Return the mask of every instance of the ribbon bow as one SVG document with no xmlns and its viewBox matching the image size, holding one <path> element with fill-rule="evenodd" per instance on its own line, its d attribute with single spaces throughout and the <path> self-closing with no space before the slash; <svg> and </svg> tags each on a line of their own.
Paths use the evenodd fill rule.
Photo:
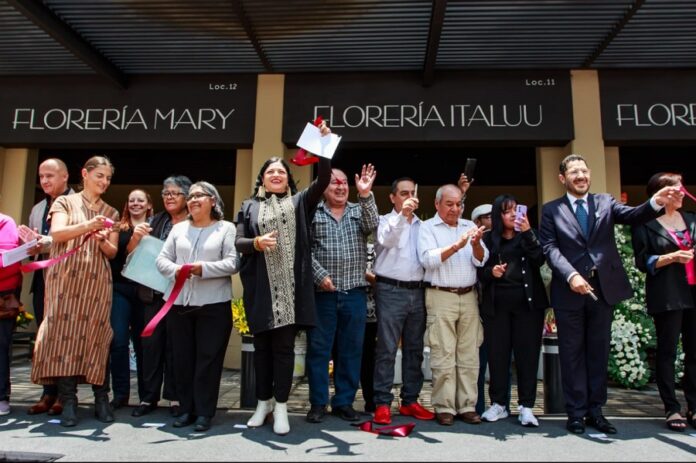
<svg viewBox="0 0 696 463">
<path fill-rule="evenodd" d="M 352 423 L 352 426 L 358 427 L 362 431 L 380 435 L 383 435 L 397 437 L 406 437 L 411 433 L 415 426 L 415 423 L 411 422 L 401 425 L 397 425 L 383 426 L 378 428 L 374 426 L 373 421 L 366 421 L 361 423 Z"/>
<path fill-rule="evenodd" d="M 290 161 L 297 166 L 301 166 L 310 165 L 318 162 L 319 158 L 309 153 L 304 149 L 300 148 L 295 155 Z M 318 127 L 322 124 L 323 120 L 322 116 L 318 116 L 313 123 L 314 126 Z"/>
</svg>

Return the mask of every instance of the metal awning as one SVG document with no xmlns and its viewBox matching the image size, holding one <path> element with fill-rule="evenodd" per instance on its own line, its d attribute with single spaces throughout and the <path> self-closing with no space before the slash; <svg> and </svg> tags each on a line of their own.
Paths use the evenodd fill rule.
<svg viewBox="0 0 696 463">
<path fill-rule="evenodd" d="M 696 1 L 692 0 L 317 0 L 97 0 L 0 0 L 0 76 L 98 74 L 120 86 L 127 87 L 129 75 L 147 74 L 415 71 L 422 73 L 425 86 L 431 84 L 441 70 L 696 68 Z"/>
</svg>

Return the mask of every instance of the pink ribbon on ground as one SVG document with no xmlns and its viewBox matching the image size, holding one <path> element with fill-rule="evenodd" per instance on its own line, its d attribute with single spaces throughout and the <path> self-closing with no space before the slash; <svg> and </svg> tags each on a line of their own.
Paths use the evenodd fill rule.
<svg viewBox="0 0 696 463">
<path fill-rule="evenodd" d="M 397 437 L 407 437 L 411 433 L 415 426 L 415 423 L 411 422 L 401 425 L 397 425 L 383 426 L 378 428 L 374 426 L 373 421 L 366 421 L 361 423 L 353 423 L 352 426 L 358 427 L 361 431 L 368 432 L 375 434 Z"/>
<path fill-rule="evenodd" d="M 192 264 L 184 264 L 181 268 L 169 297 L 164 305 L 151 320 L 144 329 L 140 337 L 147 337 L 151 336 L 158 324 L 167 314 L 182 290 L 185 282 L 191 273 L 193 266 Z"/>
<path fill-rule="evenodd" d="M 94 233 L 93 231 L 86 236 L 78 246 L 67 252 L 57 257 L 44 260 L 31 262 L 23 265 L 20 267 L 21 273 L 27 273 L 42 269 L 48 268 L 65 259 L 76 253 L 87 241 Z"/>
</svg>

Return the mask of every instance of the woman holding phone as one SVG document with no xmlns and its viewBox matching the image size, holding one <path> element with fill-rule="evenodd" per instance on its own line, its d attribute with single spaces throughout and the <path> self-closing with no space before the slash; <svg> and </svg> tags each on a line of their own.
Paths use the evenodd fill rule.
<svg viewBox="0 0 696 463">
<path fill-rule="evenodd" d="M 492 231 L 484 236 L 484 243 L 490 251 L 490 258 L 479 271 L 483 297 L 480 308 L 484 329 L 484 337 L 487 341 L 490 377 L 489 390 L 491 405 L 482 415 L 482 420 L 492 422 L 507 417 L 508 413 L 504 406 L 508 397 L 511 355 L 514 354 L 517 371 L 519 406 L 519 421 L 524 426 L 538 426 L 538 421 L 532 411 L 536 397 L 536 380 L 545 310 L 549 305 L 540 270 L 545 260 L 540 243 L 522 208 L 518 209 L 517 201 L 510 195 L 500 195 L 494 201 L 491 214 L 492 220 Z"/>
<path fill-rule="evenodd" d="M 114 418 L 109 402 L 106 371 L 112 337 L 110 318 L 112 299 L 112 277 L 109 260 L 116 256 L 119 230 L 113 226 L 120 216 L 116 210 L 101 199 L 110 184 L 115 169 L 107 157 L 95 156 L 87 161 L 82 170 L 82 192 L 58 197 L 51 207 L 48 217 L 51 225 L 50 233 L 53 241 L 49 257 L 55 258 L 82 246 L 78 251 L 47 269 L 45 276 L 45 318 L 37 334 L 32 367 L 32 382 L 39 384 L 56 384 L 63 407 L 60 425 L 70 427 L 77 425 L 77 387 L 79 383 L 91 383 L 95 398 L 95 415 L 101 422 L 112 422 Z"/>
</svg>

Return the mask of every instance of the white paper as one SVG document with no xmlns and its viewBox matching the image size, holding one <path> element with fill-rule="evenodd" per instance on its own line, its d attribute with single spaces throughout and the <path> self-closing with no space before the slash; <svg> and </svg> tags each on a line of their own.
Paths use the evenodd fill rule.
<svg viewBox="0 0 696 463">
<path fill-rule="evenodd" d="M 122 275 L 131 280 L 160 292 L 165 293 L 173 283 L 162 275 L 157 268 L 155 262 L 164 244 L 163 241 L 151 236 L 144 236 L 139 243 L 135 250 L 129 255 L 129 259 L 122 271 Z"/>
<path fill-rule="evenodd" d="M 161 427 L 165 426 L 165 423 L 146 422 L 147 423 L 142 423 L 141 427 L 153 427 L 158 428 L 156 427 Z"/>
<path fill-rule="evenodd" d="M 4 251 L 1 255 L 2 259 L 2 267 L 7 267 L 15 263 L 20 261 L 25 258 L 29 257 L 29 251 L 36 246 L 38 240 L 34 239 L 16 248 Z"/>
<path fill-rule="evenodd" d="M 322 136 L 319 128 L 308 122 L 296 145 L 304 149 L 310 153 L 318 156 L 330 159 L 332 158 L 341 140 L 341 137 L 333 133 L 331 133 L 325 136 Z"/>
<path fill-rule="evenodd" d="M 604 441 L 610 441 L 611 439 L 604 433 L 589 433 L 588 435 L 589 437 Z"/>
</svg>

